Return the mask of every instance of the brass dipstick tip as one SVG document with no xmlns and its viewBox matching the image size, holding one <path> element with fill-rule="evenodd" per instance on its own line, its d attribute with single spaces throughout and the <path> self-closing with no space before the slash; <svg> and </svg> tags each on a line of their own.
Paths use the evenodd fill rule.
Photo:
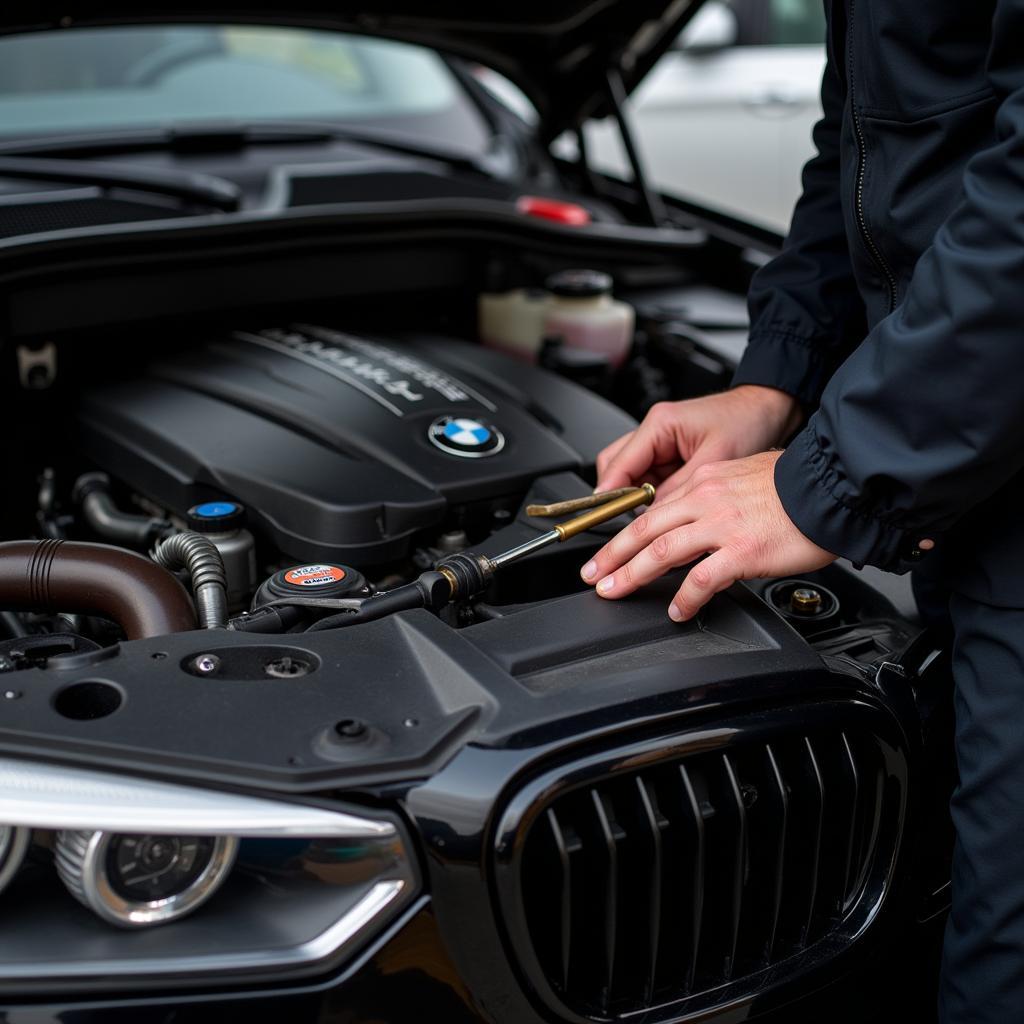
<svg viewBox="0 0 1024 1024">
<path fill-rule="evenodd" d="M 526 507 L 526 514 L 531 517 L 552 517 L 571 514 L 580 511 L 600 506 L 611 500 L 633 492 L 634 488 L 630 486 L 603 492 L 598 492 L 578 498 L 561 501 L 549 504 L 531 504 Z"/>
</svg>

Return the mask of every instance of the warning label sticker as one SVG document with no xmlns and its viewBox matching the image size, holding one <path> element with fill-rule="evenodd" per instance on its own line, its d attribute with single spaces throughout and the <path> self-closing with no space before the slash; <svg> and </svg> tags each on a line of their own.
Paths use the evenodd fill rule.
<svg viewBox="0 0 1024 1024">
<path fill-rule="evenodd" d="M 284 580 L 291 585 L 305 587 L 317 587 L 339 582 L 345 578 L 346 574 L 344 570 L 337 566 L 329 565 L 308 565 L 294 568 L 285 573 Z"/>
</svg>

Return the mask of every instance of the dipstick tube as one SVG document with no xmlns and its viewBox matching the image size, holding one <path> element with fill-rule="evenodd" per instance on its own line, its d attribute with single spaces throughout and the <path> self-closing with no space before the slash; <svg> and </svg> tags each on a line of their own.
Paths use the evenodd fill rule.
<svg viewBox="0 0 1024 1024">
<path fill-rule="evenodd" d="M 632 488 L 614 499 L 555 526 L 549 531 L 518 546 L 489 559 L 493 570 L 516 561 L 537 550 L 568 539 L 618 516 L 643 504 L 650 504 L 654 499 L 656 492 L 652 484 L 646 483 L 642 487 Z"/>
</svg>

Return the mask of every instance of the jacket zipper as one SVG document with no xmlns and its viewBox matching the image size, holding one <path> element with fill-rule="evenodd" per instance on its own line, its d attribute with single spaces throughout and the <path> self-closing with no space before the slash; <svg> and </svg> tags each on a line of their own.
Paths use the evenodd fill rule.
<svg viewBox="0 0 1024 1024">
<path fill-rule="evenodd" d="M 855 185 L 855 212 L 861 236 L 869 255 L 884 278 L 887 290 L 887 313 L 891 313 L 895 307 L 897 287 L 896 279 L 871 235 L 868 226 L 864 209 L 864 182 L 866 170 L 866 142 L 856 105 L 853 77 L 853 25 L 855 0 L 851 0 L 849 7 L 849 20 L 847 26 L 847 79 L 852 117 L 858 150 L 858 164 Z"/>
</svg>

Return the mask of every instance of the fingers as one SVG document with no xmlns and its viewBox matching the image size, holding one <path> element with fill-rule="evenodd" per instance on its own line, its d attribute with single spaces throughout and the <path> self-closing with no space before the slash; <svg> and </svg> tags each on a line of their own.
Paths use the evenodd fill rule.
<svg viewBox="0 0 1024 1024">
<path fill-rule="evenodd" d="M 715 594 L 741 579 L 792 575 L 820 568 L 835 560 L 835 555 L 813 543 L 789 518 L 774 487 L 774 469 L 780 453 L 770 452 L 724 462 L 708 462 L 696 467 L 670 500 L 655 504 L 605 545 L 581 571 L 583 579 L 596 584 L 600 597 L 622 598 L 674 567 L 687 564 L 711 552 L 690 569 L 668 612 L 676 622 L 691 619 Z"/>
<path fill-rule="evenodd" d="M 599 473 L 598 490 L 607 490 L 634 484 L 642 479 L 653 467 L 666 467 L 670 469 L 678 465 L 684 455 L 677 440 L 676 433 L 678 414 L 668 403 L 654 406 L 637 429 L 623 439 L 623 443 L 602 463 L 599 456 Z M 602 455 L 610 452 L 611 445 Z"/>
<path fill-rule="evenodd" d="M 597 490 L 604 491 L 635 484 L 644 478 L 652 469 L 663 467 L 667 464 L 669 471 L 679 464 L 679 456 L 674 444 L 666 445 L 660 443 L 658 438 L 640 428 L 628 437 L 623 445 L 607 463 L 603 471 L 599 473 Z"/>
<path fill-rule="evenodd" d="M 596 590 L 601 597 L 615 599 L 626 596 L 663 575 L 672 568 L 689 563 L 700 557 L 714 545 L 714 535 L 707 523 L 697 524 L 692 523 L 660 534 L 628 561 L 598 580 Z"/>
<path fill-rule="evenodd" d="M 596 583 L 623 566 L 668 531 L 684 526 L 693 521 L 694 516 L 681 506 L 670 504 L 651 509 L 635 518 L 595 554 L 594 558 L 581 569 L 581 576 L 587 582 Z M 665 565 L 662 571 L 666 571 L 669 566 Z"/>
<path fill-rule="evenodd" d="M 668 609 L 669 617 L 678 622 L 686 621 L 693 618 L 706 603 L 717 593 L 726 589 L 745 575 L 734 552 L 726 546 L 706 557 L 691 568 Z"/>
</svg>

